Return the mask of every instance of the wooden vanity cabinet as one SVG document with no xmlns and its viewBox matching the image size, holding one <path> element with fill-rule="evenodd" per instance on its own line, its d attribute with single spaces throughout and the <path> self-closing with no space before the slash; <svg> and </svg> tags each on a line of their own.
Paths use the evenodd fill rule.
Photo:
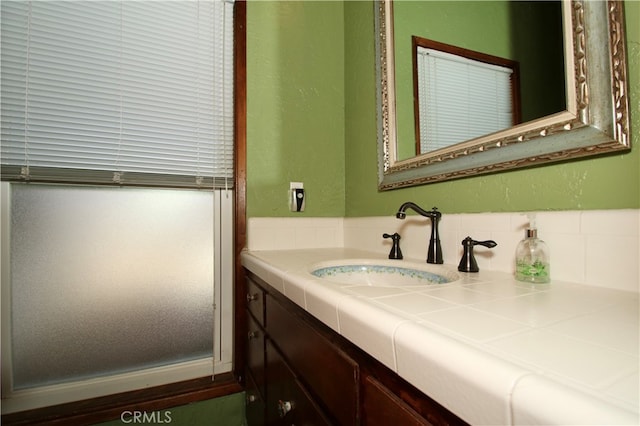
<svg viewBox="0 0 640 426">
<path fill-rule="evenodd" d="M 246 407 L 245 412 L 248 425 L 255 425 L 264 424 L 266 413 L 266 398 L 265 339 L 264 299 L 265 291 L 251 280 L 247 280 L 246 309 L 247 315 L 247 331 L 245 349 L 245 381 Z"/>
<path fill-rule="evenodd" d="M 246 271 L 247 283 L 248 341 L 246 347 L 247 422 L 249 426 L 262 425 L 378 425 L 385 426 L 466 424 L 457 417 L 402 379 L 393 372 L 315 318 L 249 271 Z"/>
</svg>

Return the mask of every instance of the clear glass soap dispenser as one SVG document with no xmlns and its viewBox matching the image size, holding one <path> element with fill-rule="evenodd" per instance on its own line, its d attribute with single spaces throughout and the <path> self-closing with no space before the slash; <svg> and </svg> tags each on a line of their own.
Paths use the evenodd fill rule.
<svg viewBox="0 0 640 426">
<path fill-rule="evenodd" d="M 545 242 L 537 237 L 537 231 L 535 219 L 535 214 L 531 213 L 527 215 L 529 218 L 529 226 L 525 232 L 525 238 L 519 242 L 516 251 L 516 267 L 515 278 L 520 281 L 532 283 L 548 283 L 550 280 L 550 263 L 549 250 Z"/>
</svg>

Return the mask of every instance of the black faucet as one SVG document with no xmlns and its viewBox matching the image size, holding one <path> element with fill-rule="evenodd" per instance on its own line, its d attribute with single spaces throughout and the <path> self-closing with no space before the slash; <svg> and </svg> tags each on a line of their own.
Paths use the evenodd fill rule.
<svg viewBox="0 0 640 426">
<path fill-rule="evenodd" d="M 438 224 L 442 214 L 438 211 L 436 207 L 433 207 L 431 211 L 426 211 L 412 202 L 405 202 L 400 207 L 396 214 L 396 218 L 401 219 L 405 219 L 406 215 L 405 211 L 409 208 L 423 216 L 431 219 L 431 234 L 428 247 L 427 263 L 436 264 L 440 264 L 444 263 L 438 230 Z"/>
</svg>

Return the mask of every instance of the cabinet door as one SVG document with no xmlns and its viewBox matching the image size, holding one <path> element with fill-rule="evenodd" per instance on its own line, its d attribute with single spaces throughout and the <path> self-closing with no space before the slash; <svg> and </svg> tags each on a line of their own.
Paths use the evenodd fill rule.
<svg viewBox="0 0 640 426">
<path fill-rule="evenodd" d="M 433 425 L 422 417 L 397 396 L 370 375 L 363 380 L 363 424 L 370 426 L 408 426 Z"/>
<path fill-rule="evenodd" d="M 319 401 L 323 404 L 327 411 L 340 425 L 352 425 L 358 423 L 359 400 L 359 368 L 357 363 L 312 326 L 301 318 L 293 313 L 269 294 L 266 297 L 266 311 L 267 333 L 284 355 L 291 368 L 298 374 Z"/>
<path fill-rule="evenodd" d="M 325 417 L 321 410 L 312 400 L 287 366 L 282 357 L 268 338 L 266 342 L 267 378 L 267 402 L 266 406 L 267 414 L 267 425 L 280 425 L 311 426 L 330 425 L 330 421 Z"/>
<path fill-rule="evenodd" d="M 265 403 L 262 396 L 257 387 L 250 371 L 247 371 L 246 376 L 246 388 L 245 392 L 246 396 L 246 404 L 245 408 L 246 420 L 248 426 L 260 426 L 264 425 L 265 413 Z"/>
</svg>

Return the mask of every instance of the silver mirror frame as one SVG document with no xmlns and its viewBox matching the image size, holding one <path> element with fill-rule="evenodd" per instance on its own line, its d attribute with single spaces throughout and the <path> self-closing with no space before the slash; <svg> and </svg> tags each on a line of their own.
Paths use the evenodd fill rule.
<svg viewBox="0 0 640 426">
<path fill-rule="evenodd" d="M 567 107 L 565 111 L 515 126 L 511 128 L 467 141 L 442 149 L 404 160 L 397 160 L 393 18 L 392 0 L 375 0 L 375 21 L 376 47 L 379 190 L 387 190 L 497 172 L 630 149 L 629 108 L 627 84 L 627 66 L 624 27 L 623 0 L 563 0 L 563 21 L 565 37 L 565 58 Z"/>
</svg>

